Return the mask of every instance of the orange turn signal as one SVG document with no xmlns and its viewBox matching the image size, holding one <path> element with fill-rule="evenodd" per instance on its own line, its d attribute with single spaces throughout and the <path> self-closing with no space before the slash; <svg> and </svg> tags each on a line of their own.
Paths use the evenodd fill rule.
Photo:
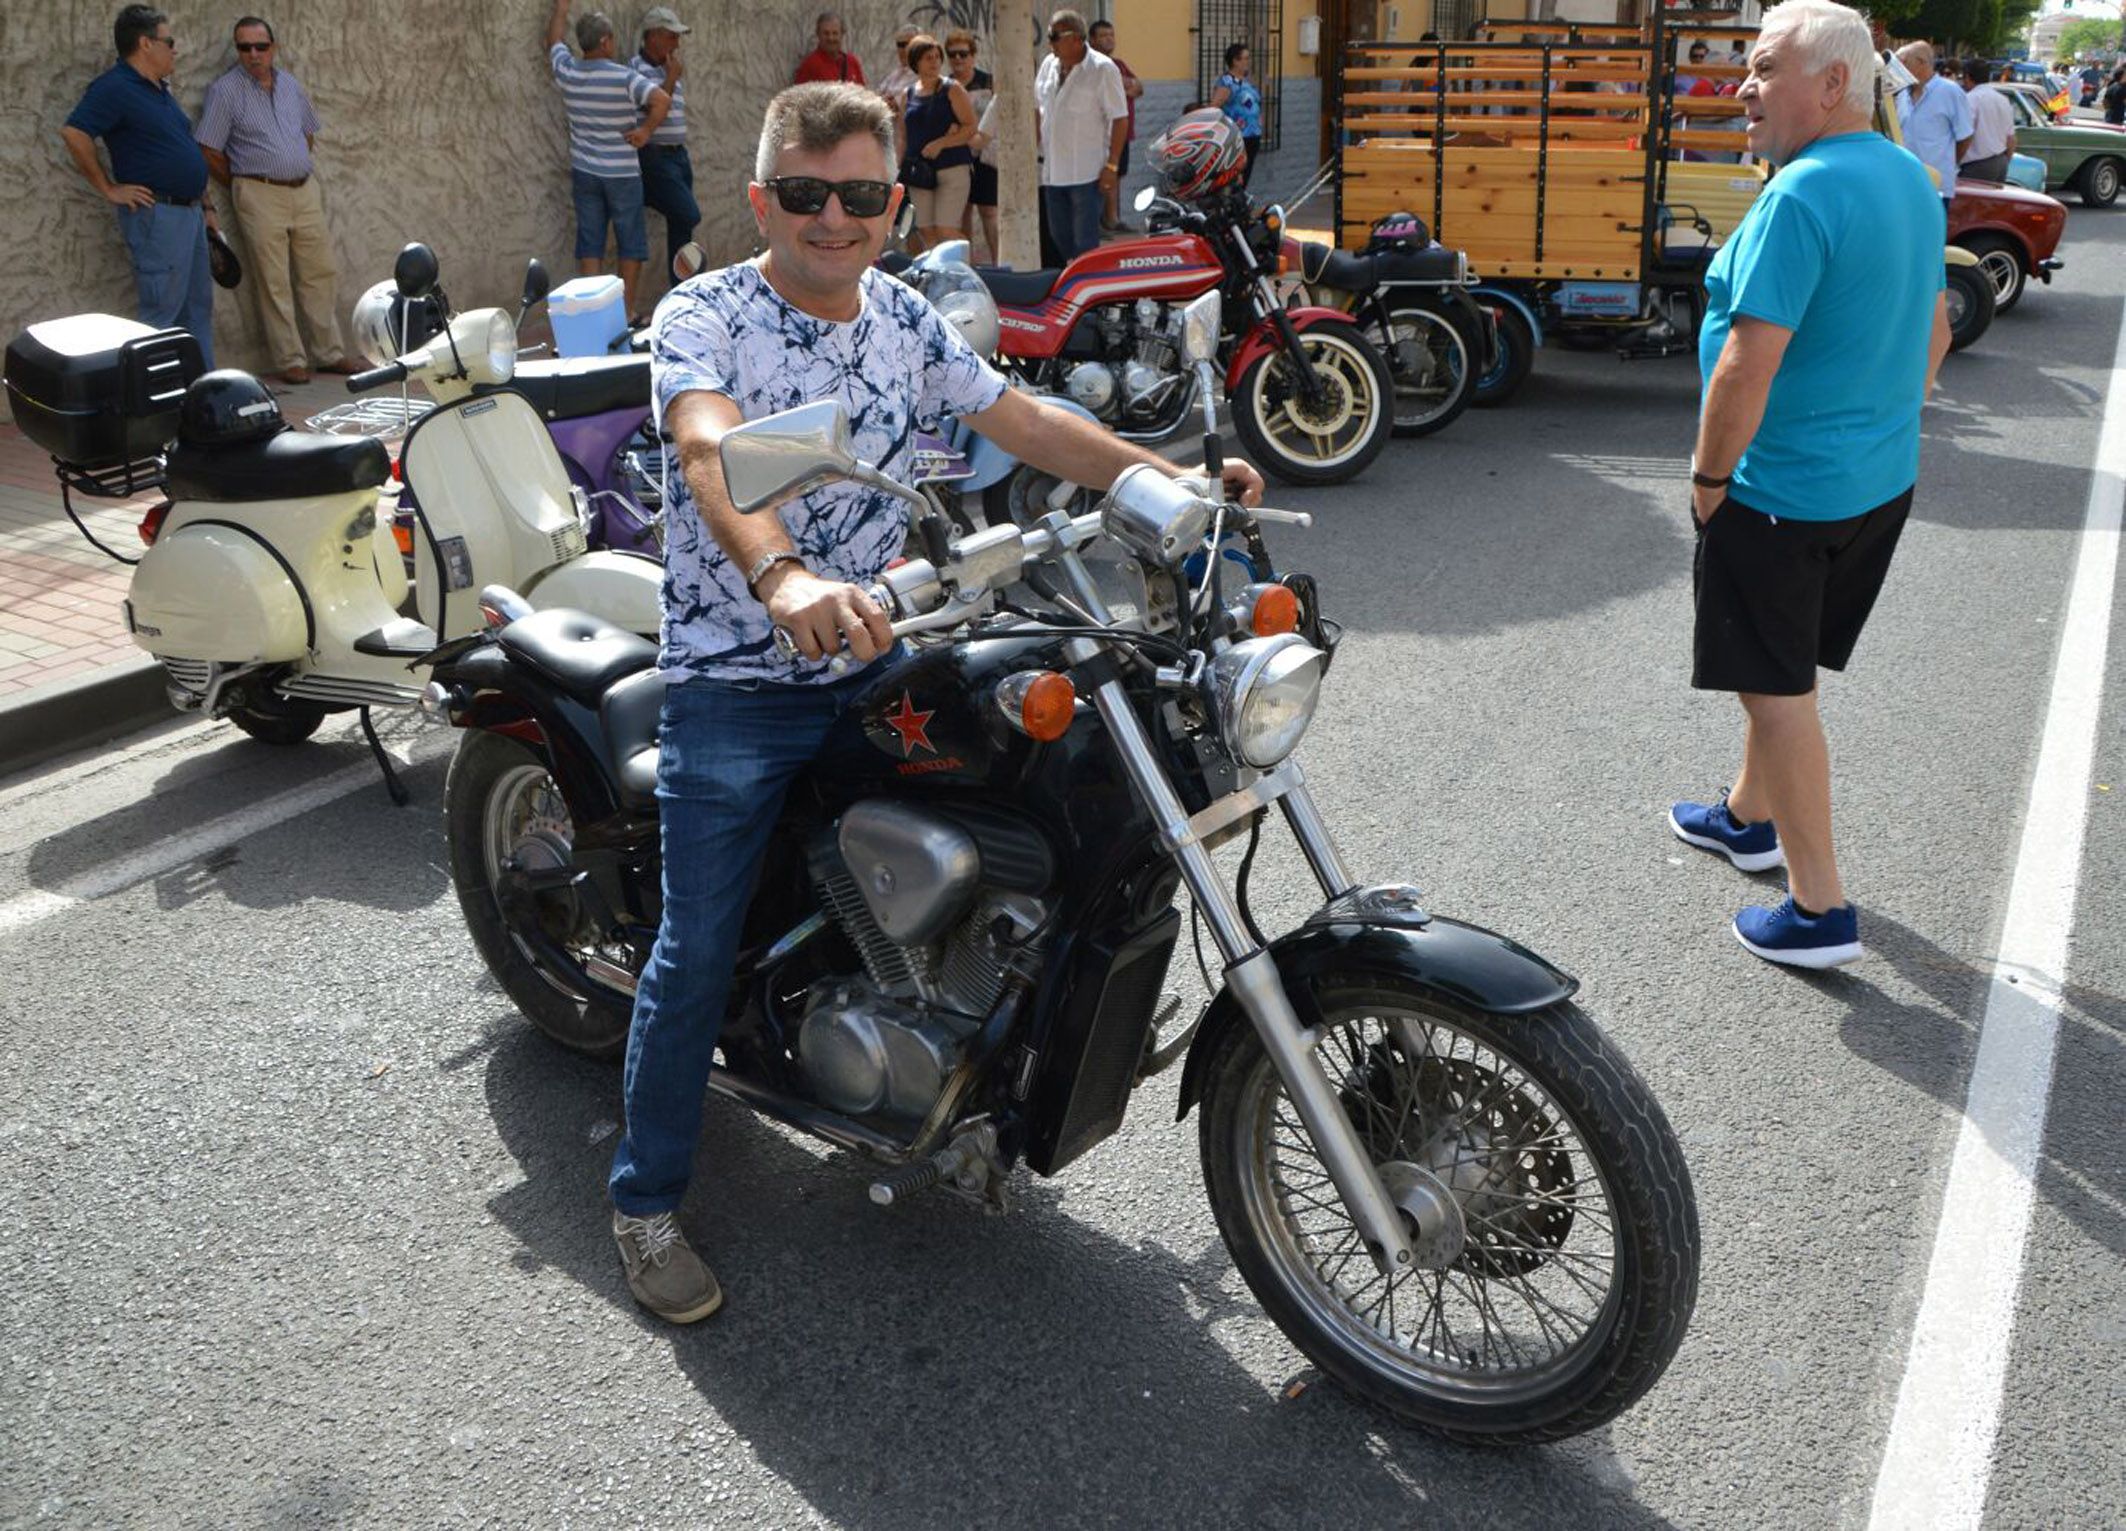
<svg viewBox="0 0 2126 1531">
<path fill-rule="evenodd" d="M 402 556 L 411 557 L 414 552 L 413 527 L 406 522 L 394 520 L 392 530 L 395 543 Z"/>
<path fill-rule="evenodd" d="M 1299 605 L 1297 597 L 1291 589 L 1281 584 L 1271 584 L 1261 588 L 1254 602 L 1249 622 L 1250 629 L 1256 637 L 1269 637 L 1294 632 L 1298 629 Z"/>
<path fill-rule="evenodd" d="M 1067 732 L 1074 717 L 1077 698 L 1073 682 L 1061 672 L 1031 671 L 1014 674 L 999 683 L 996 694 L 1000 710 L 1015 729 L 1040 742 L 1054 742 Z"/>
</svg>

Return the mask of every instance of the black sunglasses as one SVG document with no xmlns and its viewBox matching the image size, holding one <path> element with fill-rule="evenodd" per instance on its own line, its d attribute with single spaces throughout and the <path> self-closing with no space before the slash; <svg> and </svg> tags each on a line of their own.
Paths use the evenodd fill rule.
<svg viewBox="0 0 2126 1531">
<path fill-rule="evenodd" d="M 893 187 L 891 183 L 873 180 L 852 180 L 833 182 L 814 177 L 795 176 L 773 178 L 761 184 L 773 191 L 781 208 L 792 215 L 812 215 L 823 211 L 830 193 L 838 197 L 846 214 L 857 218 L 877 217 L 885 213 Z"/>
<path fill-rule="evenodd" d="M 236 50 L 241 53 L 263 53 L 269 51 L 273 46 L 272 42 L 256 43 L 247 43 L 239 42 L 234 45 Z"/>
<path fill-rule="evenodd" d="M 1067 37 L 1079 37 L 1083 35 L 1075 29 L 1063 28 L 1051 29 L 1047 35 L 1047 39 L 1051 44 Z"/>
<path fill-rule="evenodd" d="M 947 57 L 954 60 L 967 59 L 973 57 L 972 50 L 947 50 Z"/>
</svg>

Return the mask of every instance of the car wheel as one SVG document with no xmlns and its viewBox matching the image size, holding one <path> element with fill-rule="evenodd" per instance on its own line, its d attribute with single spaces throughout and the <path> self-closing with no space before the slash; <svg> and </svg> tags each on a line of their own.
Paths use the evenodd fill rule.
<svg viewBox="0 0 2126 1531">
<path fill-rule="evenodd" d="M 1979 267 L 1994 287 L 1996 314 L 2004 314 L 2014 307 L 2024 292 L 2026 272 L 2021 248 L 2012 240 L 1999 236 L 1972 235 L 1954 241 L 1979 258 Z"/>
<path fill-rule="evenodd" d="M 2126 167 L 2119 159 L 2106 157 L 2093 160 L 2084 165 L 2077 178 L 2077 188 L 2082 201 L 2090 207 L 2110 207 L 2118 198 L 2121 190 L 2122 172 Z"/>
<path fill-rule="evenodd" d="M 1976 266 L 1949 266 L 1946 271 L 1946 304 L 1952 351 L 1960 351 L 1976 341 L 1991 323 L 1995 309 L 1992 284 Z"/>
</svg>

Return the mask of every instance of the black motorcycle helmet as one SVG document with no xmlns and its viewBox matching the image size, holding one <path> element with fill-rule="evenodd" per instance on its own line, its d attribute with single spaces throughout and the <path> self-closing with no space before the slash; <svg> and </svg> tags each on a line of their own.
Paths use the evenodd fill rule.
<svg viewBox="0 0 2126 1531">
<path fill-rule="evenodd" d="M 1431 235 L 1423 220 L 1411 212 L 1398 210 L 1375 221 L 1369 232 L 1368 251 L 1394 250 L 1421 251 L 1430 245 Z"/>
<path fill-rule="evenodd" d="M 215 448 L 264 440 L 288 428 L 274 395 L 253 374 L 237 369 L 220 369 L 200 375 L 187 388 L 180 408 L 179 439 L 188 446 Z"/>
</svg>

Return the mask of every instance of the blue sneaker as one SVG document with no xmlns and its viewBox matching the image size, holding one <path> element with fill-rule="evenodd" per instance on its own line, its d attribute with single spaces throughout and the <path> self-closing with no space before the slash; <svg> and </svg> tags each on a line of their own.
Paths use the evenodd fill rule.
<svg viewBox="0 0 2126 1531">
<path fill-rule="evenodd" d="M 1738 940 L 1753 954 L 1774 963 L 1822 970 L 1854 960 L 1862 955 L 1856 911 L 1850 902 L 1812 919 L 1802 914 L 1791 897 L 1774 908 L 1753 907 L 1742 910 L 1732 924 Z"/>
<path fill-rule="evenodd" d="M 1784 865 L 1784 855 L 1773 823 L 1769 820 L 1745 825 L 1736 820 L 1726 806 L 1726 792 L 1712 805 L 1681 801 L 1673 806 L 1668 819 L 1675 835 L 1687 844 L 1724 855 L 1735 867 L 1746 872 L 1757 872 Z"/>
</svg>

